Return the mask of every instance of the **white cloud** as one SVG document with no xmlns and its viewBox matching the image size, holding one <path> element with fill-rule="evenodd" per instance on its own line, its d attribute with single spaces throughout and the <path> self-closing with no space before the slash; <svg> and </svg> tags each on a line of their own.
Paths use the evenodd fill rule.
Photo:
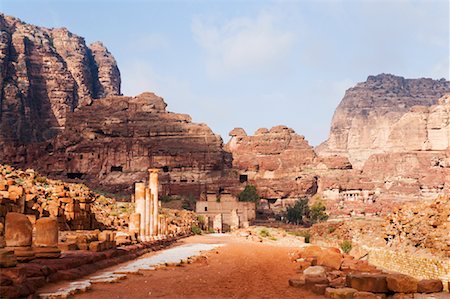
<svg viewBox="0 0 450 299">
<path fill-rule="evenodd" d="M 280 20 L 274 16 L 265 12 L 260 14 L 255 18 L 234 18 L 220 25 L 207 24 L 207 22 L 199 18 L 194 18 L 192 24 L 192 31 L 197 42 L 203 49 L 206 53 L 206 65 L 208 74 L 217 77 L 245 74 L 266 73 L 270 73 L 282 71 L 285 67 L 289 66 L 288 57 L 295 41 L 295 34 L 290 31 L 281 29 Z"/>
</svg>

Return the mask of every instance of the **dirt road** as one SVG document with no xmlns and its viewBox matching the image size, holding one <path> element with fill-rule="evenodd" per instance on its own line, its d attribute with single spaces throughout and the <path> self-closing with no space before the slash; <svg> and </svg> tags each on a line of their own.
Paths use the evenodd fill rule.
<svg viewBox="0 0 450 299">
<path fill-rule="evenodd" d="M 128 278 L 118 283 L 110 284 L 94 284 L 91 290 L 83 294 L 77 295 L 75 299 L 163 298 L 307 298 L 313 299 L 322 297 L 306 291 L 288 286 L 288 279 L 295 276 L 295 264 L 290 261 L 289 254 L 295 249 L 274 246 L 248 241 L 235 237 L 194 236 L 186 239 L 180 243 L 224 243 L 224 246 L 205 254 L 205 258 L 201 258 L 194 263 L 181 266 L 166 267 L 155 271 L 142 271 L 143 275 L 129 275 Z"/>
</svg>

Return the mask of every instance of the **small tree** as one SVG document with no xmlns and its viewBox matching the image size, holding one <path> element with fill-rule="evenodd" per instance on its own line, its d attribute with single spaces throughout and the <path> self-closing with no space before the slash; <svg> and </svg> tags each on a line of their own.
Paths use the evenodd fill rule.
<svg viewBox="0 0 450 299">
<path fill-rule="evenodd" d="M 246 186 L 243 191 L 239 193 L 238 197 L 239 201 L 250 202 L 257 202 L 259 199 L 260 198 L 254 185 L 249 184 L 249 185 Z"/>
<path fill-rule="evenodd" d="M 309 215 L 310 210 L 309 212 L 308 199 L 306 198 L 301 198 L 303 199 L 299 199 L 295 202 L 294 206 L 290 207 L 287 208 L 287 218 L 289 222 L 289 223 L 300 224 L 304 224 L 306 223 L 306 219 Z"/>
<path fill-rule="evenodd" d="M 309 217 L 312 224 L 314 224 L 318 222 L 326 221 L 328 218 L 328 216 L 325 211 L 326 211 L 326 207 L 322 200 L 321 199 L 317 199 L 310 208 L 310 213 Z"/>
</svg>

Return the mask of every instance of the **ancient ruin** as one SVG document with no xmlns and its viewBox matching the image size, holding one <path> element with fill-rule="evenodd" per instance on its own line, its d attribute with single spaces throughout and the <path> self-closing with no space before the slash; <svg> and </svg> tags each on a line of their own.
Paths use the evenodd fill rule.
<svg viewBox="0 0 450 299">
<path fill-rule="evenodd" d="M 207 193 L 206 200 L 201 200 L 196 202 L 196 214 L 207 216 L 208 227 L 213 227 L 213 231 L 232 231 L 237 229 L 240 227 L 248 227 L 250 223 L 256 219 L 256 207 L 254 202 L 240 202 L 236 197 L 229 193 L 223 192 L 219 194 L 213 193 Z"/>
<path fill-rule="evenodd" d="M 149 241 L 153 238 L 164 237 L 168 235 L 168 219 L 159 213 L 160 202 L 158 200 L 159 185 L 158 176 L 158 169 L 149 169 L 148 186 L 141 182 L 137 182 L 135 185 L 135 190 L 134 199 L 136 206 L 135 214 L 130 215 L 130 224 L 129 229 L 130 233 L 138 235 L 141 241 Z"/>
<path fill-rule="evenodd" d="M 235 280 L 241 289 L 252 293 L 232 293 L 230 297 L 279 297 L 284 290 L 295 298 L 345 298 L 354 299 L 449 298 L 450 272 L 450 82 L 445 79 L 408 79 L 390 74 L 374 75 L 348 89 L 334 113 L 328 139 L 315 148 L 304 137 L 285 125 L 262 128 L 250 135 L 239 127 L 232 130 L 226 143 L 204 123 L 194 123 L 189 115 L 169 111 L 165 99 L 152 92 L 143 92 L 136 96 L 121 95 L 121 74 L 114 57 L 100 41 L 87 45 L 83 38 L 63 28 L 40 28 L 0 12 L 0 298 L 64 298 L 95 283 L 116 282 L 130 273 L 140 273 L 131 279 L 139 286 L 134 297 L 158 296 L 147 288 L 158 286 L 153 277 L 165 277 L 159 281 L 163 286 L 175 276 L 177 284 L 189 283 L 202 291 L 208 283 L 225 292 L 229 282 Z M 171 258 L 172 264 L 163 258 L 168 245 L 177 252 L 180 238 L 189 246 L 215 250 L 208 253 L 195 252 L 198 257 Z M 71 282 L 72 291 L 39 293 L 42 287 L 65 280 Z M 97 275 L 99 270 L 136 259 L 150 252 L 154 252 L 109 274 Z M 257 194 L 251 202 L 239 195 L 251 186 Z M 276 284 L 277 293 L 258 293 L 264 284 Z M 162 275 L 157 269 L 176 265 Z M 138 265 L 142 260 L 153 258 L 152 263 Z M 200 275 L 191 277 L 187 271 L 200 271 Z M 285 275 L 292 276 L 287 286 Z"/>
</svg>

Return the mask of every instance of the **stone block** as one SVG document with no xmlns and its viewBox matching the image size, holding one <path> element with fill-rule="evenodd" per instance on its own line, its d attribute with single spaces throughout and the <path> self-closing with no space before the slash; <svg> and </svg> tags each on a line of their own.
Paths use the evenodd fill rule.
<svg viewBox="0 0 450 299">
<path fill-rule="evenodd" d="M 346 286 L 346 278 L 344 277 L 338 277 L 336 278 L 331 280 L 330 282 L 330 286 L 336 288 L 342 288 Z"/>
<path fill-rule="evenodd" d="M 357 290 L 352 288 L 338 288 L 340 289 L 332 288 L 326 288 L 325 292 L 325 296 L 328 298 L 337 299 L 353 299 L 354 294 L 358 291 Z"/>
<path fill-rule="evenodd" d="M 57 247 L 34 247 L 33 249 L 34 255 L 35 253 L 36 258 L 59 258 L 61 253 L 61 250 Z"/>
<path fill-rule="evenodd" d="M 0 250 L 0 268 L 13 267 L 17 264 L 17 259 L 15 255 L 13 250 L 1 249 Z"/>
<path fill-rule="evenodd" d="M 299 288 L 301 288 L 305 286 L 305 280 L 303 279 L 289 279 L 289 286 Z"/>
<path fill-rule="evenodd" d="M 435 279 L 429 279 L 425 280 L 420 280 L 418 283 L 417 288 L 417 292 L 420 293 L 433 293 L 442 292 L 443 288 L 443 284 L 441 280 Z"/>
<path fill-rule="evenodd" d="M 326 290 L 329 286 L 328 284 L 315 284 L 311 289 L 312 292 L 319 295 L 324 295 Z"/>
<path fill-rule="evenodd" d="M 298 268 L 300 271 L 304 271 L 307 268 L 311 266 L 311 262 L 307 261 L 301 261 L 296 264 L 298 264 Z"/>
<path fill-rule="evenodd" d="M 73 250 L 77 250 L 79 249 L 76 243 L 70 243 L 66 242 L 64 243 L 60 243 L 58 244 L 58 248 L 59 248 L 63 251 Z"/>
<path fill-rule="evenodd" d="M 336 251 L 332 249 L 325 249 L 327 250 L 322 250 L 319 254 L 317 258 L 317 265 L 322 266 L 328 267 L 334 269 L 339 270 L 343 261 L 343 258 L 341 253 Z"/>
<path fill-rule="evenodd" d="M 377 294 L 369 292 L 363 292 L 359 291 L 355 293 L 354 292 L 353 299 L 385 299 L 386 297 L 386 295 L 384 294 Z"/>
<path fill-rule="evenodd" d="M 402 274 L 388 274 L 386 277 L 387 284 L 388 290 L 395 292 L 402 293 L 413 293 L 417 292 L 418 282 L 418 280 L 410 276 Z"/>
<path fill-rule="evenodd" d="M 105 242 L 103 241 L 94 241 L 90 243 L 89 244 L 89 250 L 95 252 L 100 252 L 105 250 Z"/>
<path fill-rule="evenodd" d="M 320 266 L 312 266 L 307 268 L 303 271 L 305 278 L 326 278 L 326 271 L 324 267 Z"/>
<path fill-rule="evenodd" d="M 10 247 L 27 246 L 32 246 L 32 225 L 27 216 L 20 213 L 11 212 L 6 215 L 5 236 L 6 246 Z"/>
<path fill-rule="evenodd" d="M 57 219 L 53 218 L 45 217 L 46 218 L 41 218 L 36 221 L 35 227 L 35 231 L 34 246 L 39 247 L 58 247 L 58 239 L 59 231 Z"/>
<path fill-rule="evenodd" d="M 313 257 L 317 258 L 322 252 L 322 248 L 318 246 L 312 245 L 303 249 L 300 253 L 301 257 L 306 258 L 313 258 Z"/>
<path fill-rule="evenodd" d="M 355 289 L 359 291 L 371 292 L 378 293 L 384 293 L 388 291 L 387 283 L 386 279 L 386 275 L 380 274 L 375 274 L 364 273 L 360 274 L 350 274 L 346 276 L 346 282 L 347 286 Z"/>
<path fill-rule="evenodd" d="M 318 284 L 325 284 L 328 286 L 329 286 L 329 282 L 328 278 L 324 277 L 316 276 L 318 277 L 311 277 L 305 276 L 305 285 L 310 288 L 312 288 L 313 285 Z"/>
</svg>

